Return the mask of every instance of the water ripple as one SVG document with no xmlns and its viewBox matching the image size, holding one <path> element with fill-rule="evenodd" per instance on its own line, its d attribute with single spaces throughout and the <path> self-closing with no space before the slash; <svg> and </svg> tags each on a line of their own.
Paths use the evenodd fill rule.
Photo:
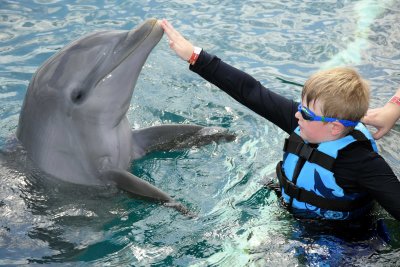
<svg viewBox="0 0 400 267">
<path fill-rule="evenodd" d="M 132 126 L 136 128 L 166 123 L 191 123 L 226 127 L 238 135 L 237 141 L 227 144 L 214 144 L 181 152 L 154 153 L 132 164 L 130 171 L 161 188 L 186 205 L 197 214 L 197 218 L 189 219 L 159 204 L 134 199 L 114 188 L 90 188 L 49 182 L 29 164 L 23 152 L 0 154 L 0 265 L 22 265 L 32 263 L 100 266 L 109 264 L 146 266 L 151 265 L 185 266 L 228 265 L 240 266 L 336 264 L 342 260 L 350 265 L 375 264 L 394 265 L 399 253 L 399 242 L 389 245 L 385 253 L 371 255 L 371 247 L 368 241 L 356 243 L 359 254 L 345 242 L 329 237 L 308 235 L 279 204 L 274 193 L 261 187 L 264 182 L 272 178 L 276 163 L 282 156 L 281 145 L 284 133 L 191 72 L 170 50 L 164 38 L 149 57 L 136 86 L 128 116 Z M 131 29 L 148 17 L 167 18 L 191 41 L 239 68 L 253 75 L 265 85 L 278 93 L 298 100 L 301 86 L 310 74 L 325 66 L 348 64 L 355 66 L 372 84 L 372 107 L 384 104 L 398 86 L 400 79 L 399 65 L 400 33 L 396 27 L 400 12 L 398 1 L 257 1 L 221 0 L 193 1 L 163 0 L 139 1 L 119 0 L 23 1 L 4 0 L 0 4 L 0 149 L 13 142 L 18 122 L 18 116 L 29 81 L 38 67 L 54 53 L 79 36 L 93 31 L 107 29 Z M 384 157 L 399 176 L 398 128 L 378 143 Z M 398 224 L 382 211 L 376 212 L 388 221 L 389 229 L 398 237 Z M 325 241 L 339 250 L 330 250 Z"/>
</svg>

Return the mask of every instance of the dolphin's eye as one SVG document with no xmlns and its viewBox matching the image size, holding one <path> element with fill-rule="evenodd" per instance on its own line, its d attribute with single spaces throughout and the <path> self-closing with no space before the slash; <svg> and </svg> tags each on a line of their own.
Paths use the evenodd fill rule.
<svg viewBox="0 0 400 267">
<path fill-rule="evenodd" d="M 85 95 L 85 92 L 82 90 L 76 90 L 72 92 L 71 97 L 72 103 L 73 101 L 76 105 L 77 104 L 81 103 L 84 99 Z"/>
</svg>

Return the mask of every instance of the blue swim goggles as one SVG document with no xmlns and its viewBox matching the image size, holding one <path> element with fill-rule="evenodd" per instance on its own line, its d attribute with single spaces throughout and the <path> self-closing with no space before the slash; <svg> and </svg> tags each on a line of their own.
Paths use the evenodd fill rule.
<svg viewBox="0 0 400 267">
<path fill-rule="evenodd" d="M 348 120 L 333 118 L 321 116 L 314 115 L 316 114 L 312 112 L 312 111 L 305 107 L 300 104 L 299 103 L 298 110 L 301 114 L 304 120 L 310 121 L 314 121 L 331 122 L 337 121 L 341 123 L 346 127 L 355 126 L 359 123 L 357 122 Z"/>
</svg>

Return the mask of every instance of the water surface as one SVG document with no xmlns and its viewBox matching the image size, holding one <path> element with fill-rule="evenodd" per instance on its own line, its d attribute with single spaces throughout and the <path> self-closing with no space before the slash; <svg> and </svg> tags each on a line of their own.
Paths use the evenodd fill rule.
<svg viewBox="0 0 400 267">
<path fill-rule="evenodd" d="M 280 207 L 275 194 L 262 186 L 268 179 L 272 179 L 276 163 L 282 156 L 281 148 L 285 134 L 276 127 L 237 103 L 218 89 L 188 70 L 188 66 L 171 52 L 165 37 L 153 51 L 144 67 L 135 90 L 128 116 L 132 126 L 136 128 L 167 123 L 192 123 L 225 127 L 239 134 L 234 143 L 215 144 L 183 151 L 153 153 L 133 163 L 131 172 L 154 184 L 185 204 L 198 215 L 191 219 L 159 204 L 130 198 L 126 193 L 113 188 L 95 188 L 49 181 L 27 160 L 24 152 L 14 140 L 20 108 L 30 79 L 37 68 L 64 45 L 86 33 L 106 29 L 131 29 L 149 17 L 167 18 L 192 42 L 239 68 L 251 74 L 272 90 L 291 98 L 299 99 L 302 85 L 309 75 L 320 69 L 343 64 L 355 67 L 371 83 L 372 107 L 382 106 L 400 85 L 400 32 L 398 26 L 400 1 L 208 1 L 165 1 L 161 0 L 145 1 L 78 1 L 2 1 L 0 5 L 0 150 L 8 151 L 7 155 L 0 154 L 0 265 L 36 264 L 86 266 L 122 265 L 147 266 L 194 266 L 349 265 L 397 265 L 400 254 L 400 224 L 378 206 L 374 212 L 373 219 L 383 219 L 392 237 L 391 243 L 384 243 L 371 228 L 363 235 L 336 235 L 299 222 Z M 379 150 L 399 177 L 400 171 L 399 127 L 378 142 Z"/>
</svg>

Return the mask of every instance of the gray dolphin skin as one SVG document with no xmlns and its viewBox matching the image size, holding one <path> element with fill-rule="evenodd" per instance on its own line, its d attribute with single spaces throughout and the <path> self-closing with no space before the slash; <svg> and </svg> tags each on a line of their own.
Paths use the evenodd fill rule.
<svg viewBox="0 0 400 267">
<path fill-rule="evenodd" d="M 17 136 L 22 143 L 32 161 L 43 171 L 53 177 L 76 184 L 95 185 L 113 184 L 135 195 L 165 202 L 175 203 L 169 195 L 161 190 L 127 171 L 132 161 L 153 151 L 186 148 L 222 140 L 231 141 L 235 137 L 222 128 L 216 127 L 204 127 L 196 125 L 162 125 L 136 130 L 132 130 L 126 116 L 137 79 L 146 59 L 163 35 L 163 31 L 156 19 L 149 19 L 135 29 L 128 31 L 104 31 L 85 36 L 69 44 L 45 62 L 36 72 L 29 85 L 20 115 Z"/>
</svg>

